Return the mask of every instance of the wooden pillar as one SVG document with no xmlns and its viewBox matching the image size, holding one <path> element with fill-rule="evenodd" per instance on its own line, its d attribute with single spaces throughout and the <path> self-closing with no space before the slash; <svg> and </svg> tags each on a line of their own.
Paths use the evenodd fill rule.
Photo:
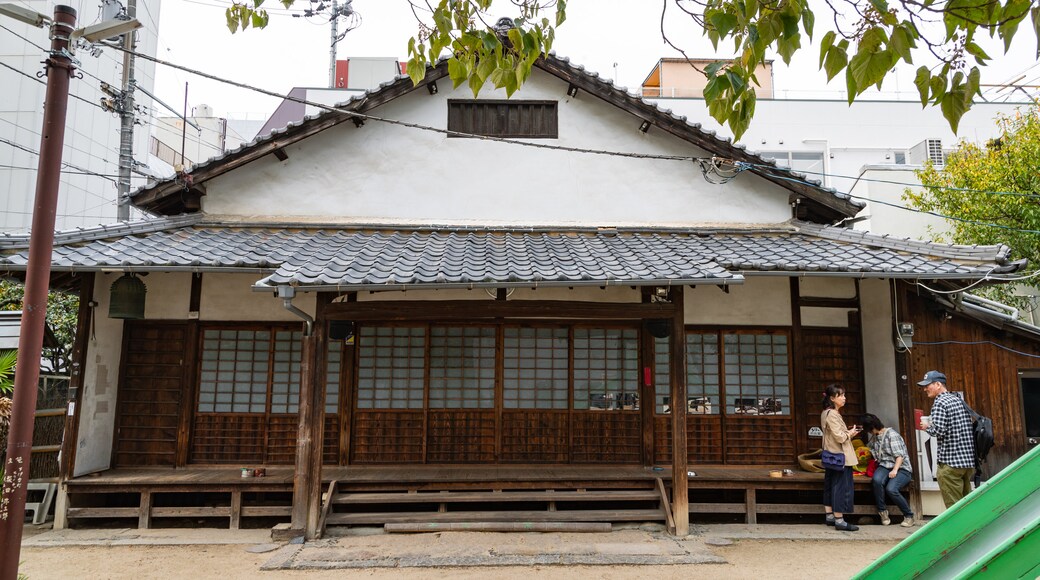
<svg viewBox="0 0 1040 580">
<path fill-rule="evenodd" d="M 89 330 L 92 323 L 95 273 L 84 273 L 81 280 L 79 296 L 80 298 L 76 334 L 71 355 L 72 366 L 70 374 L 68 398 L 59 467 L 59 480 L 55 512 L 54 529 L 62 529 L 67 527 L 67 493 L 66 482 L 73 477 L 81 412 L 80 405 L 83 387 L 83 373 L 86 365 Z"/>
<path fill-rule="evenodd" d="M 670 296 L 675 309 L 670 339 L 671 410 L 672 430 L 672 509 L 675 525 L 674 535 L 681 537 L 689 534 L 687 430 L 686 339 L 684 317 L 684 287 L 672 288 Z"/>
<path fill-rule="evenodd" d="M 301 359 L 298 417 L 299 421 L 291 519 L 291 526 L 294 530 L 303 531 L 306 538 L 313 539 L 317 537 L 320 512 L 322 452 L 323 445 L 325 390 L 322 377 L 328 338 L 325 309 L 331 298 L 329 294 L 318 294 L 316 302 L 316 313 L 312 335 L 304 337 Z"/>
</svg>

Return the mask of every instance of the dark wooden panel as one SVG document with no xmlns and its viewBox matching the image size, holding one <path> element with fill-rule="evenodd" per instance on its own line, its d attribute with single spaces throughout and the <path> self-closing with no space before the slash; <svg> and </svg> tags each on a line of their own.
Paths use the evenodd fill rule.
<svg viewBox="0 0 1040 580">
<path fill-rule="evenodd" d="M 722 426 L 721 417 L 717 415 L 687 415 L 687 447 L 689 464 L 724 464 L 724 459 L 722 440 Z M 655 417 L 654 432 L 655 436 L 654 453 L 654 463 L 661 465 L 671 464 L 671 417 L 659 415 Z"/>
<path fill-rule="evenodd" d="M 366 464 L 393 463 L 423 463 L 423 411 L 356 411 L 353 420 L 354 430 L 351 463 Z"/>
<path fill-rule="evenodd" d="M 501 463 L 568 463 L 568 413 L 563 411 L 510 410 L 502 412 L 502 450 Z"/>
<path fill-rule="evenodd" d="M 494 463 L 495 437 L 495 414 L 493 410 L 430 410 L 428 414 L 427 463 Z"/>
<path fill-rule="evenodd" d="M 265 416 L 261 415 L 233 414 L 219 414 L 207 413 L 194 415 L 194 433 L 190 459 L 190 463 L 203 464 L 262 464 L 264 459 Z"/>
<path fill-rule="evenodd" d="M 268 417 L 267 422 L 265 457 L 264 463 L 268 465 L 276 465 L 280 464 L 291 465 L 295 463 L 298 434 L 300 421 L 297 415 L 286 414 L 282 415 L 272 415 Z"/>
<path fill-rule="evenodd" d="M 841 411 L 848 424 L 859 423 L 861 414 L 866 411 L 863 375 L 863 356 L 859 329 L 834 329 L 802 328 L 800 376 L 794 384 L 801 385 L 801 395 L 805 401 L 805 425 L 819 426 L 822 407 L 823 391 L 828 384 L 837 383 L 845 388 L 847 397 L 846 407 Z M 796 434 L 799 453 L 818 449 L 822 443 L 819 438 L 809 438 L 807 430 Z"/>
<path fill-rule="evenodd" d="M 726 419 L 725 432 L 725 463 L 732 465 L 790 464 L 795 463 L 793 423 L 790 416 L 757 417 L 753 416 L 735 417 L 731 416 Z"/>
<path fill-rule="evenodd" d="M 339 465 L 339 450 L 340 436 L 339 429 L 340 423 L 338 415 L 326 414 L 324 421 L 324 427 L 323 448 L 322 453 L 324 465 Z"/>
<path fill-rule="evenodd" d="M 900 354 L 907 362 L 908 381 L 899 383 L 902 390 L 909 391 L 910 407 L 920 409 L 927 415 L 933 402 L 915 384 L 929 370 L 940 370 L 948 376 L 948 390 L 965 392 L 967 402 L 977 411 L 993 420 L 995 444 L 988 457 L 984 472 L 988 478 L 1030 450 L 1026 435 L 1019 371 L 1040 369 L 1040 342 L 988 326 L 955 313 L 949 313 L 928 300 L 909 292 L 901 292 L 900 301 L 901 320 L 913 322 L 915 331 L 913 336 L 914 346 L 909 354 Z M 902 425 L 904 432 L 912 432 L 913 427 L 908 420 Z"/>
<path fill-rule="evenodd" d="M 176 465 L 177 456 L 177 438 L 183 391 L 188 327 L 182 323 L 128 322 L 124 326 L 124 352 L 120 380 L 114 454 L 114 466 Z"/>
<path fill-rule="evenodd" d="M 574 412 L 571 417 L 572 425 L 572 463 L 592 463 L 635 464 L 641 462 L 641 418 L 639 412 L 611 411 Z"/>
</svg>

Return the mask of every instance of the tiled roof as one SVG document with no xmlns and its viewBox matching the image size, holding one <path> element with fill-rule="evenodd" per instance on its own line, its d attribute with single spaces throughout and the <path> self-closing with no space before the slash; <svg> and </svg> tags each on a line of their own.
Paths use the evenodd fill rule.
<svg viewBox="0 0 1040 580">
<path fill-rule="evenodd" d="M 88 271 L 115 268 L 140 271 L 237 271 L 257 273 L 257 287 L 288 285 L 331 290 L 472 287 L 685 284 L 739 284 L 745 274 L 838 275 L 877 277 L 973 279 L 1018 270 L 1024 264 L 1008 261 L 1007 246 L 949 246 L 898 239 L 799 222 L 767 229 L 572 229 L 568 230 L 419 227 L 368 228 L 277 224 L 230 225 L 203 221 L 185 224 L 172 220 L 168 229 L 101 238 L 94 230 L 62 235 L 54 251 L 54 271 Z M 0 248 L 0 270 L 25 270 L 28 254 L 9 236 Z"/>
</svg>

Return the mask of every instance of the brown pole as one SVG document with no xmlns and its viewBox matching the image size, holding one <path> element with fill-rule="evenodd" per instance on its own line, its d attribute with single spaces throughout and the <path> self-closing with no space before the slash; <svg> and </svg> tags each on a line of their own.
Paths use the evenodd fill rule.
<svg viewBox="0 0 1040 580">
<path fill-rule="evenodd" d="M 671 289 L 670 295 L 672 303 L 675 307 L 670 345 L 671 396 L 672 432 L 672 494 L 672 508 L 675 527 L 673 532 L 676 536 L 683 537 L 689 534 L 688 480 L 687 417 L 687 404 L 686 340 L 684 316 L 684 286 L 679 286 Z"/>
<path fill-rule="evenodd" d="M 55 219 L 70 81 L 75 67 L 69 54 L 70 38 L 76 23 L 76 11 L 69 6 L 56 5 L 51 30 L 52 47 L 46 62 L 47 86 L 25 289 L 23 312 L 16 367 L 13 405 L 3 483 L 3 498 L 0 505 L 0 580 L 17 580 L 25 509 L 33 428 L 44 333 Z"/>
</svg>

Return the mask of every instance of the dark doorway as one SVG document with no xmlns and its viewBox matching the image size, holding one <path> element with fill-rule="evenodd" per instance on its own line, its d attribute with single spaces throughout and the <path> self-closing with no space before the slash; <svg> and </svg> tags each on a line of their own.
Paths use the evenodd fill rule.
<svg viewBox="0 0 1040 580">
<path fill-rule="evenodd" d="M 1026 436 L 1031 439 L 1040 438 L 1040 371 L 1021 372 L 1020 381 L 1022 394 L 1024 418 Z"/>
</svg>

